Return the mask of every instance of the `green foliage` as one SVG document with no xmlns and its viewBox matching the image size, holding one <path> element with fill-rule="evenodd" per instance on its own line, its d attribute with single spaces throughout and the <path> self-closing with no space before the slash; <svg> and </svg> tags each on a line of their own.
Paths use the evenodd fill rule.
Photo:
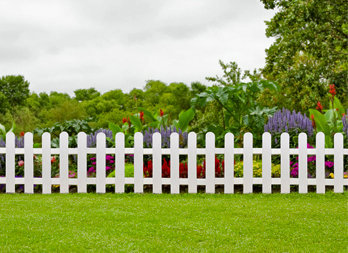
<svg viewBox="0 0 348 253">
<path fill-rule="evenodd" d="M 194 109 L 195 108 L 204 108 L 210 103 L 215 102 L 219 109 L 218 113 L 222 118 L 222 125 L 217 122 L 209 122 L 203 132 L 212 131 L 218 135 L 217 143 L 222 143 L 224 134 L 227 132 L 231 132 L 235 134 L 237 142 L 241 142 L 243 134 L 249 131 L 260 137 L 256 142 L 260 141 L 266 119 L 275 112 L 276 108 L 272 108 L 264 107 L 257 102 L 258 95 L 266 88 L 277 91 L 278 87 L 275 83 L 262 80 L 261 81 L 248 83 L 241 83 L 222 86 L 214 86 L 210 87 L 204 92 L 198 95 L 190 101 Z"/>
<path fill-rule="evenodd" d="M 79 101 L 82 101 L 91 100 L 95 98 L 100 96 L 100 93 L 94 88 L 91 88 L 87 89 L 78 89 L 74 91 L 75 95 L 75 99 Z"/>
<path fill-rule="evenodd" d="M 29 82 L 25 80 L 23 76 L 17 75 L 19 76 L 9 75 L 8 76 L 4 76 L 0 78 L 0 100 L 1 104 L 4 103 L 4 104 L 0 106 L 1 111 L 0 112 L 4 112 L 4 109 L 2 107 L 9 105 L 11 107 L 7 108 L 12 111 L 16 105 L 17 106 L 24 105 L 29 95 Z"/>
<path fill-rule="evenodd" d="M 263 74 L 270 80 L 276 80 L 281 86 L 283 95 L 279 102 L 278 106 L 286 107 L 291 110 L 304 111 L 315 105 L 317 101 L 323 101 L 326 95 L 326 85 L 329 83 L 334 83 L 338 90 L 340 99 L 345 98 L 344 104 L 347 105 L 348 70 L 347 57 L 348 51 L 347 47 L 348 37 L 348 29 L 347 0 L 341 0 L 332 1 L 328 0 L 314 0 L 310 1 L 304 0 L 291 1 L 287 0 L 262 0 L 266 9 L 277 9 L 277 12 L 271 21 L 266 21 L 267 26 L 266 35 L 269 37 L 276 37 L 275 41 L 267 50 L 266 65 L 263 69 Z"/>
<path fill-rule="evenodd" d="M 193 119 L 195 115 L 195 113 L 193 109 L 191 108 L 186 111 L 182 111 L 179 115 L 179 120 L 174 121 L 174 125 L 177 129 L 181 129 L 183 132 L 187 131 L 189 124 Z"/>
<path fill-rule="evenodd" d="M 345 112 L 344 108 L 338 98 L 330 94 L 329 96 L 331 101 L 330 105 L 330 109 L 320 111 L 316 109 L 309 109 L 309 112 L 312 118 L 315 122 L 315 128 L 316 132 L 323 132 L 325 135 L 325 144 L 326 148 L 333 148 L 333 138 L 335 133 L 343 132 L 342 116 Z"/>
</svg>

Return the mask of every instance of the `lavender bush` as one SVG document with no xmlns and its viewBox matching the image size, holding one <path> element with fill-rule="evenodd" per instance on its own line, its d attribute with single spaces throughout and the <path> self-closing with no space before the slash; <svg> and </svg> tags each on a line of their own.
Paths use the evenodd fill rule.
<svg viewBox="0 0 348 253">
<path fill-rule="evenodd" d="M 144 137 L 144 143 L 147 148 L 152 147 L 152 135 L 156 132 L 157 132 L 161 133 L 162 141 L 162 148 L 169 148 L 170 146 L 170 135 L 175 132 L 179 134 L 179 146 L 182 148 L 186 146 L 187 144 L 188 133 L 186 132 L 182 132 L 182 130 L 181 129 L 177 129 L 174 127 L 167 127 L 165 128 L 161 127 L 161 129 L 148 128 L 148 130 L 143 131 Z"/>
<path fill-rule="evenodd" d="M 87 147 L 96 147 L 96 142 L 97 134 L 100 133 L 104 133 L 106 135 L 107 141 L 107 147 L 112 147 L 114 142 L 113 137 L 112 131 L 108 129 L 100 129 L 91 134 L 87 135 Z"/>
<path fill-rule="evenodd" d="M 313 128 L 311 120 L 304 114 L 299 113 L 301 112 L 296 113 L 296 111 L 291 112 L 288 110 L 283 108 L 282 110 L 278 110 L 272 117 L 270 117 L 267 123 L 264 127 L 264 131 L 271 133 L 275 148 L 279 146 L 280 135 L 285 132 L 289 133 L 291 142 L 290 144 L 294 147 L 297 147 L 298 142 L 297 140 L 299 133 L 303 132 L 308 135 L 308 141 L 313 144 L 314 139 Z"/>
</svg>

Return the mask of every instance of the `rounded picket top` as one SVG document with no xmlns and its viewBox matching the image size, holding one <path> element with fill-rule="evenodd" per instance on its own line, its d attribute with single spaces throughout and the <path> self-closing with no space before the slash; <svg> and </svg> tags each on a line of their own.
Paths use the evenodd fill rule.
<svg viewBox="0 0 348 253">
<path fill-rule="evenodd" d="M 137 142 L 141 142 L 142 144 L 143 140 L 143 136 L 142 132 L 136 132 L 134 135 L 134 142 L 136 143 Z"/>
<path fill-rule="evenodd" d="M 215 146 L 215 134 L 213 132 L 209 132 L 207 133 L 206 134 L 206 147 L 211 146 Z"/>
<path fill-rule="evenodd" d="M 106 146 L 106 137 L 105 133 L 101 132 L 100 132 L 97 134 L 96 141 L 97 146 L 101 144 L 104 146 L 105 144 Z"/>
<path fill-rule="evenodd" d="M 321 138 L 325 138 L 325 134 L 322 132 L 318 132 L 316 135 L 316 139 Z"/>
<path fill-rule="evenodd" d="M 42 134 L 42 145 L 43 149 L 45 147 L 51 147 L 51 134 L 47 132 L 46 132 Z"/>
<path fill-rule="evenodd" d="M 194 132 L 189 132 L 188 135 L 188 141 L 191 140 L 196 140 L 197 136 L 198 135 Z"/>
<path fill-rule="evenodd" d="M 244 146 L 250 145 L 251 147 L 253 142 L 253 137 L 252 133 L 248 132 L 244 134 L 243 137 L 243 142 Z"/>
<path fill-rule="evenodd" d="M 343 134 L 341 133 L 335 133 L 334 136 L 334 141 L 335 145 L 337 143 L 343 143 Z"/>
<path fill-rule="evenodd" d="M 152 139 L 152 147 L 154 147 L 159 144 L 160 147 L 161 145 L 161 133 L 157 132 L 155 132 L 154 134 L 153 132 Z"/>
<path fill-rule="evenodd" d="M 282 143 L 283 142 L 289 142 L 290 137 L 288 133 L 286 132 L 284 133 L 282 133 L 280 137 Z"/>
<path fill-rule="evenodd" d="M 28 140 L 33 139 L 33 133 L 31 132 L 26 132 L 24 135 L 24 141 Z"/>
<path fill-rule="evenodd" d="M 15 134 L 11 131 L 12 132 L 7 132 L 6 135 L 6 142 L 8 140 L 12 140 L 13 139 L 14 141 L 15 137 Z"/>
<path fill-rule="evenodd" d="M 81 138 L 82 139 L 87 137 L 87 134 L 84 132 L 79 132 L 77 136 L 79 140 Z"/>
<path fill-rule="evenodd" d="M 70 135 L 66 132 L 64 131 L 62 132 L 61 132 L 59 136 L 61 137 L 59 138 L 68 138 L 69 136 Z"/>
<path fill-rule="evenodd" d="M 117 134 L 116 132 L 115 141 L 116 145 L 119 145 L 124 146 L 124 144 L 125 136 L 123 132 L 118 132 Z"/>
<path fill-rule="evenodd" d="M 271 140 L 272 136 L 271 133 L 267 132 L 264 132 L 262 135 L 262 139 L 265 140 L 269 140 L 267 139 Z"/>
<path fill-rule="evenodd" d="M 226 138 L 224 139 L 231 139 L 232 138 L 233 139 L 234 138 L 234 134 L 230 132 L 229 132 L 227 133 L 226 133 L 224 137 Z"/>
<path fill-rule="evenodd" d="M 298 137 L 299 145 L 305 145 L 303 146 L 307 147 L 307 134 L 303 132 L 301 132 Z"/>
</svg>

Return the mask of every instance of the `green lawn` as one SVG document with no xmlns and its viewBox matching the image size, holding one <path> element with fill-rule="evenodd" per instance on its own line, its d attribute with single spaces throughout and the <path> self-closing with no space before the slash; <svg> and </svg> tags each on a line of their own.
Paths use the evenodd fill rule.
<svg viewBox="0 0 348 253">
<path fill-rule="evenodd" d="M 240 194 L 230 195 L 208 195 L 204 194 L 192 195 L 185 194 L 181 195 L 125 194 L 121 195 L 111 194 L 100 195 L 96 194 L 74 194 L 32 195 L 16 194 L 12 195 L 0 194 L 0 252 L 42 251 L 77 252 L 88 250 L 103 252 L 130 251 L 163 252 L 229 251 L 238 252 L 347 252 L 348 226 L 347 193 L 318 195 L 314 193 L 303 195 L 293 193 L 288 195 L 273 194 L 269 195 L 256 194 L 244 195 Z"/>
</svg>

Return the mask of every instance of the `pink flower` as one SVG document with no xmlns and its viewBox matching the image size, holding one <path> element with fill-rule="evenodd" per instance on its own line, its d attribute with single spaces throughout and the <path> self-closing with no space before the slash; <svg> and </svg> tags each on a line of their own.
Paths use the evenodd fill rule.
<svg viewBox="0 0 348 253">
<path fill-rule="evenodd" d="M 18 166 L 22 167 L 23 165 L 24 167 L 24 162 L 25 161 L 22 160 L 18 161 Z"/>
<path fill-rule="evenodd" d="M 109 166 L 106 166 L 106 170 L 109 170 L 113 168 Z"/>
</svg>

